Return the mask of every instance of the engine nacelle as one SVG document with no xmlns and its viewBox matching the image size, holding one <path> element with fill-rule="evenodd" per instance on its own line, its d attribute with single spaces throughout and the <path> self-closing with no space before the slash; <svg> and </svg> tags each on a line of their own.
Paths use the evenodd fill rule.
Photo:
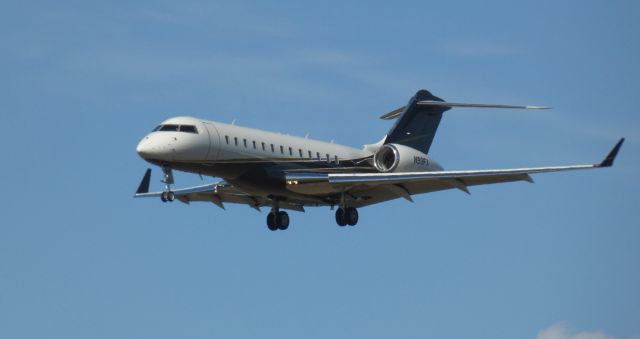
<svg viewBox="0 0 640 339">
<path fill-rule="evenodd" d="M 376 168 L 381 172 L 420 172 L 424 171 L 437 170 L 440 166 L 430 160 L 428 156 L 422 152 L 410 147 L 398 144 L 383 144 L 374 155 L 373 161 Z"/>
</svg>

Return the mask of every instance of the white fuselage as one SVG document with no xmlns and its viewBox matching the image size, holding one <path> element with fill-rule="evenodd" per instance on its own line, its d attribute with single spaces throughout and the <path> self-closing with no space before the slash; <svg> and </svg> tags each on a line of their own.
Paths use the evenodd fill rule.
<svg viewBox="0 0 640 339">
<path fill-rule="evenodd" d="M 266 131 L 188 117 L 175 117 L 162 122 L 160 126 L 141 140 L 137 147 L 137 151 L 144 159 L 161 166 L 167 166 L 186 171 L 221 177 L 233 180 L 244 172 L 244 167 L 269 164 L 283 167 L 288 170 L 303 169 L 311 167 L 339 171 L 343 169 L 358 167 L 370 171 L 375 170 L 371 165 L 372 156 L 381 144 L 367 146 L 363 150 L 338 144 Z M 431 159 L 425 170 L 438 170 L 442 168 Z"/>
</svg>

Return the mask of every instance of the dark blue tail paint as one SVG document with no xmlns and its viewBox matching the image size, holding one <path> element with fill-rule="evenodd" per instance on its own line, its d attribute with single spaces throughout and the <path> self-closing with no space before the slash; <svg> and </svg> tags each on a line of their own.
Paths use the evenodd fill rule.
<svg viewBox="0 0 640 339">
<path fill-rule="evenodd" d="M 435 96 L 428 91 L 423 89 L 418 91 L 410 100 L 404 111 L 389 132 L 384 143 L 395 143 L 411 147 L 427 154 L 431 146 L 441 119 L 444 112 L 451 108 L 447 107 L 421 106 L 417 104 L 420 101 L 445 101 L 440 98 Z"/>
</svg>

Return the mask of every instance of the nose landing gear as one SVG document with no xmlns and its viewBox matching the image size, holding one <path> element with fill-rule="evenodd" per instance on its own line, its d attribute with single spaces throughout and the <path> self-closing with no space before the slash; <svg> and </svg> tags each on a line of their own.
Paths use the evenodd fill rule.
<svg viewBox="0 0 640 339">
<path fill-rule="evenodd" d="M 171 186 L 174 182 L 174 178 L 172 173 L 172 169 L 168 167 L 162 166 L 162 172 L 163 170 L 164 177 L 162 181 L 165 185 L 165 189 L 163 193 L 162 193 L 160 197 L 163 203 L 164 202 L 171 202 L 175 200 L 175 193 L 171 191 Z"/>
<path fill-rule="evenodd" d="M 170 202 L 174 201 L 175 197 L 175 193 L 171 191 L 164 191 L 166 192 L 162 192 L 160 197 L 163 202 Z"/>
</svg>

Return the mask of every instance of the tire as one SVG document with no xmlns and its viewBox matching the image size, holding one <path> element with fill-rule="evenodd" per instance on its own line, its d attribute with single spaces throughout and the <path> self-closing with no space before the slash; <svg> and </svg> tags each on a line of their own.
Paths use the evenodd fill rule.
<svg viewBox="0 0 640 339">
<path fill-rule="evenodd" d="M 169 202 L 173 202 L 175 199 L 175 193 L 171 191 L 167 192 L 167 199 Z"/>
<path fill-rule="evenodd" d="M 359 217 L 357 209 L 352 207 L 350 207 L 346 209 L 345 214 L 345 218 L 344 218 L 347 224 L 351 226 L 355 226 L 357 224 Z"/>
<path fill-rule="evenodd" d="M 336 222 L 339 226 L 343 227 L 347 225 L 345 218 L 345 210 L 342 208 L 338 208 L 335 214 Z"/>
<path fill-rule="evenodd" d="M 278 212 L 277 219 L 276 217 L 278 229 L 283 230 L 284 230 L 288 229 L 290 220 L 287 212 L 281 211 L 282 212 Z"/>
<path fill-rule="evenodd" d="M 275 213 L 271 212 L 267 215 L 267 225 L 269 230 L 274 231 L 278 230 L 278 228 L 276 222 L 276 217 Z"/>
<path fill-rule="evenodd" d="M 160 197 L 161 201 L 166 203 L 167 201 L 167 196 L 166 192 L 162 192 Z"/>
</svg>

